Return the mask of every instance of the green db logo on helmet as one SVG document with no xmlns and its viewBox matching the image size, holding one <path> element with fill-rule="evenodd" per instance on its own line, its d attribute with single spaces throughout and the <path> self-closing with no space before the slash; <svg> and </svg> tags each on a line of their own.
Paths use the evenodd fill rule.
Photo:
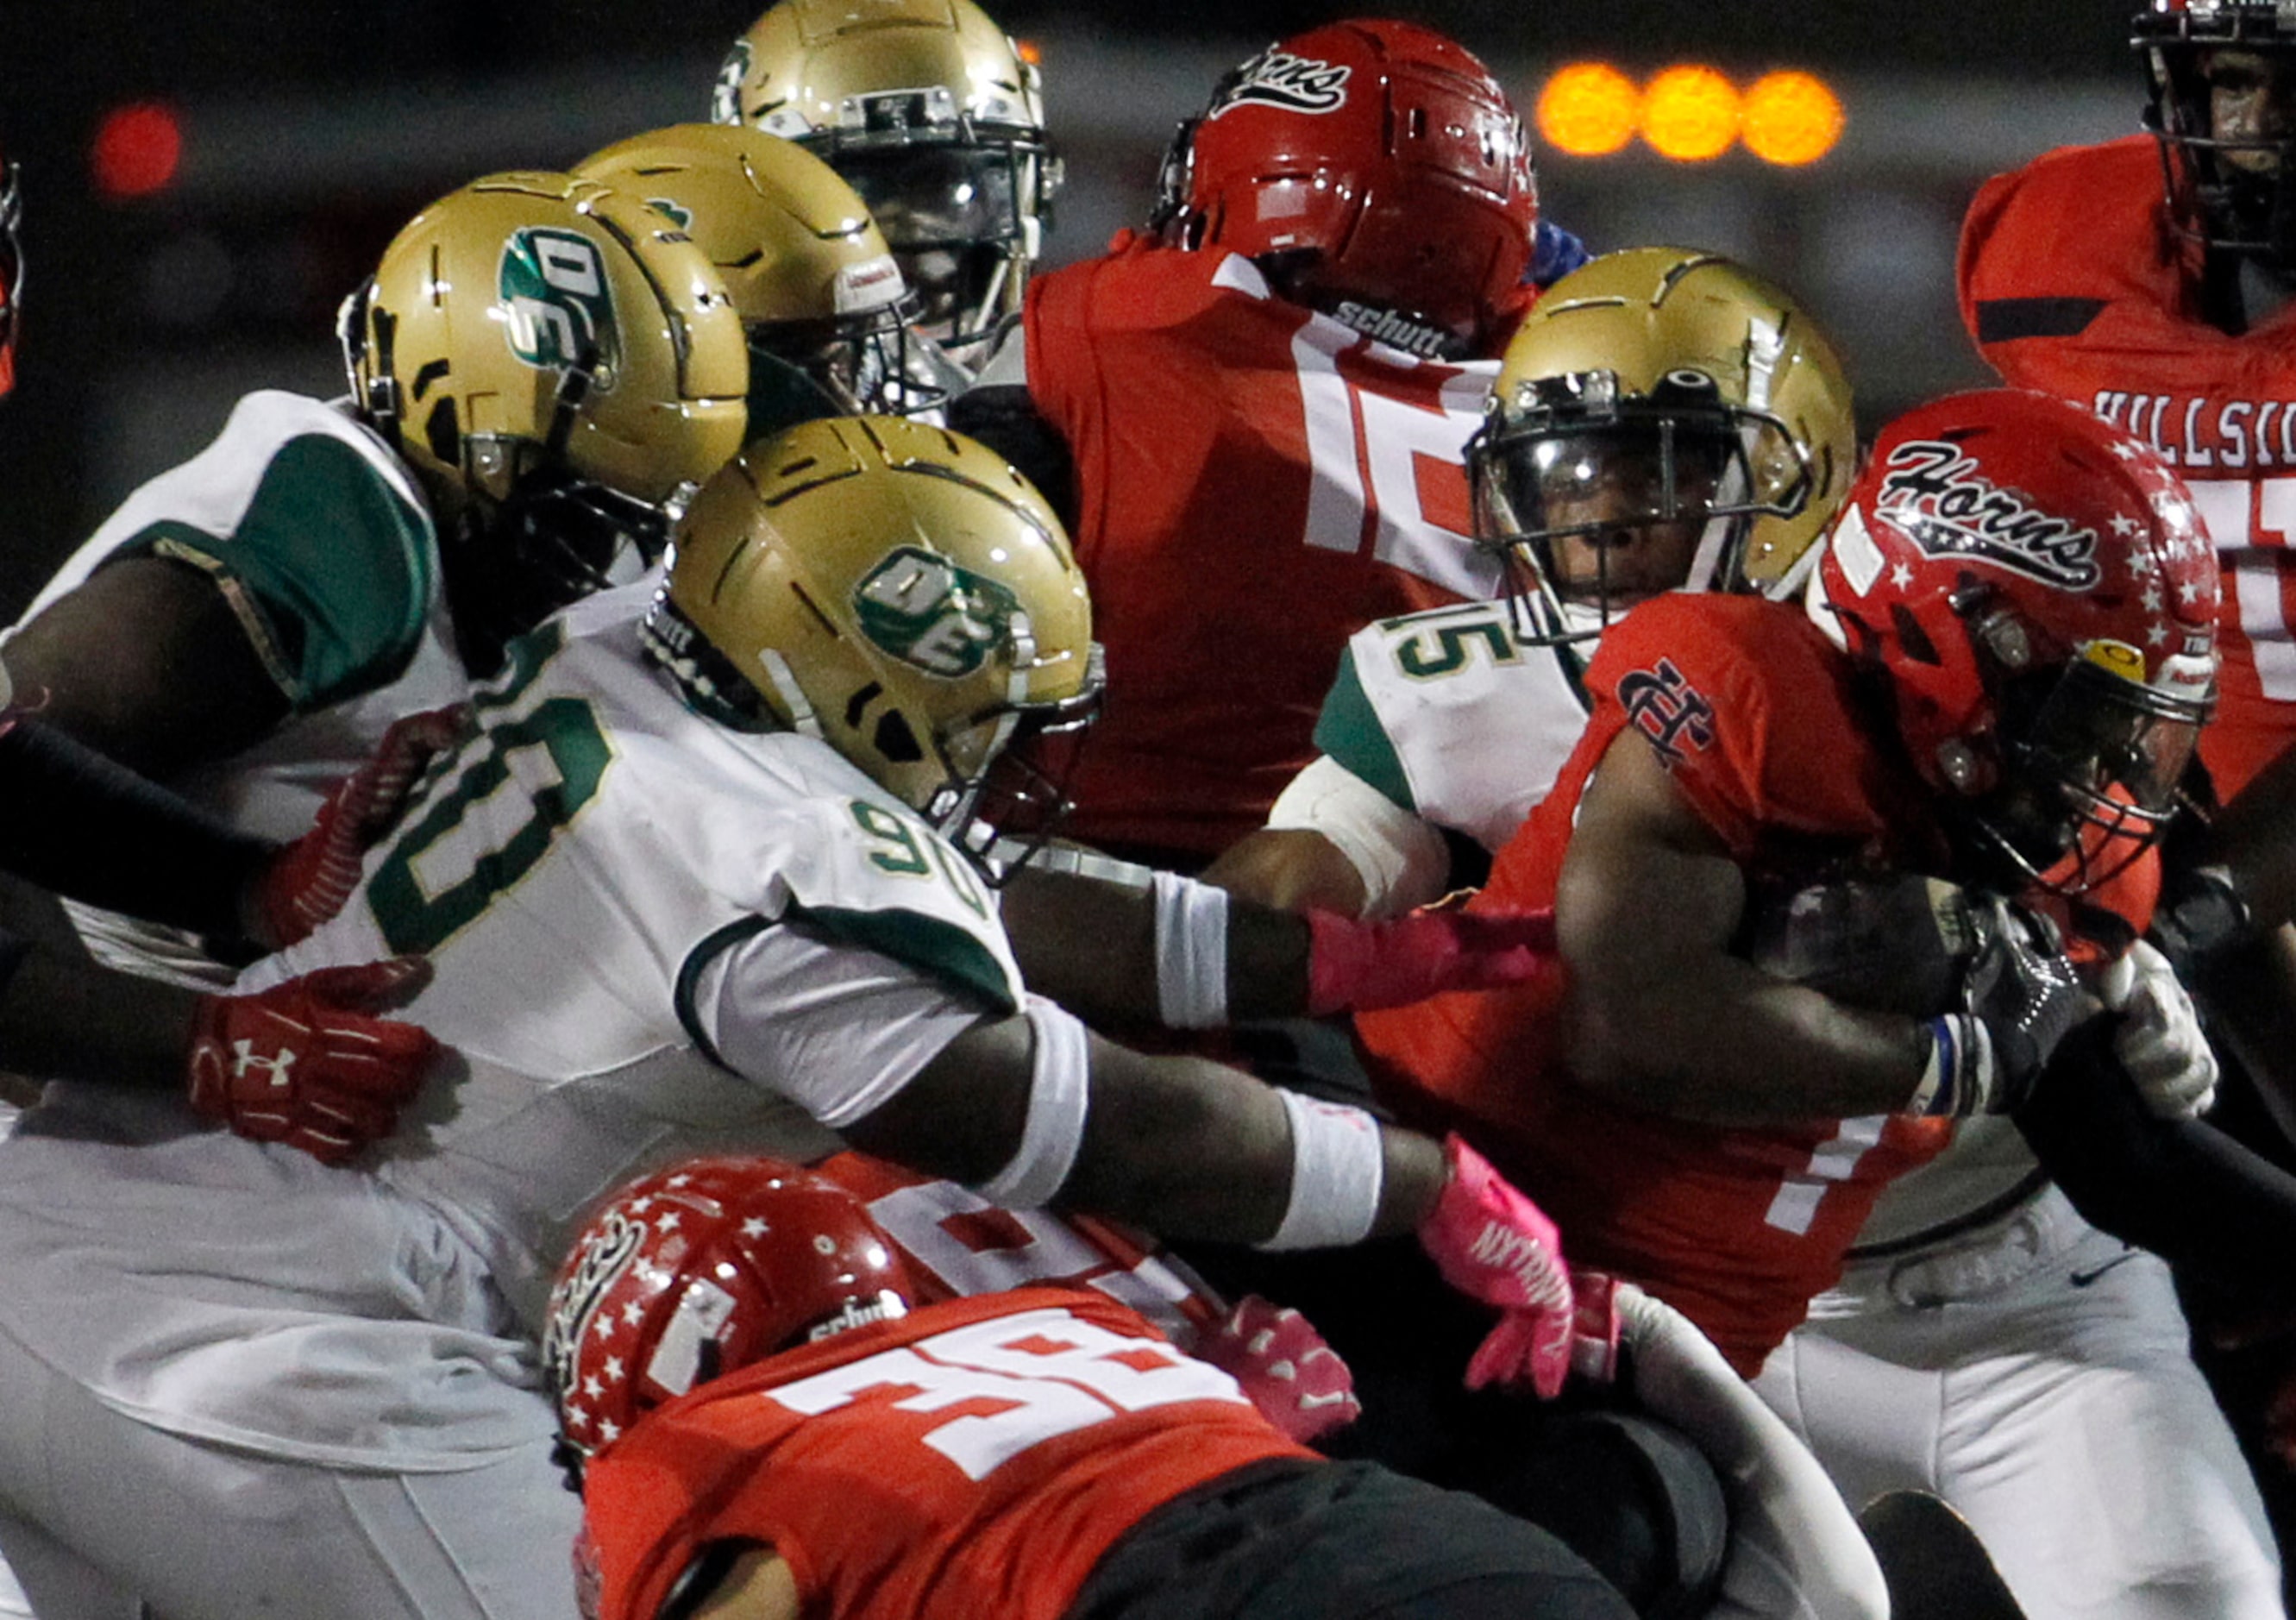
<svg viewBox="0 0 2296 1620">
<path fill-rule="evenodd" d="M 1012 590 L 920 548 L 903 547 L 889 554 L 855 588 L 856 619 L 866 638 L 887 654 L 934 676 L 954 679 L 975 674 L 1009 638 L 1012 621 L 1020 606 Z"/>
<path fill-rule="evenodd" d="M 516 231 L 505 243 L 498 275 L 498 296 L 507 314 L 504 335 L 513 353 L 525 363 L 541 369 L 565 370 L 586 355 L 596 367 L 610 374 L 616 355 L 614 310 L 603 256 L 594 242 L 577 231 L 529 226 Z"/>
</svg>

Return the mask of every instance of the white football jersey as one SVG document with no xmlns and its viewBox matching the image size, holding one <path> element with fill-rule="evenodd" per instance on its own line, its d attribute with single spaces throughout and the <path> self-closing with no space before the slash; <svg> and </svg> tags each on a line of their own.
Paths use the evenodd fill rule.
<svg viewBox="0 0 2296 1620">
<path fill-rule="evenodd" d="M 472 1453 L 531 1440 L 532 1403 L 503 1403 L 504 1368 L 525 1361 L 559 1256 L 591 1202 L 620 1181 L 699 1151 L 765 1151 L 807 1157 L 834 1145 L 828 1133 L 889 1098 L 964 1028 L 1019 1007 L 1023 991 L 991 895 L 953 847 L 824 744 L 796 734 L 741 735 L 696 717 L 638 649 L 636 628 L 654 588 L 649 580 L 582 603 L 513 647 L 510 667 L 477 695 L 479 733 L 440 763 L 390 839 L 369 852 L 364 887 L 340 917 L 243 978 L 251 990 L 316 967 L 422 950 L 436 977 L 402 1016 L 430 1029 L 458 1056 L 359 1170 L 329 1169 L 296 1152 L 193 1128 L 182 1109 L 75 1090 L 32 1113 L 0 1157 L 0 1325 L 111 1404 L 152 1424 L 275 1453 L 353 1466 L 468 1467 Z"/>
<path fill-rule="evenodd" d="M 169 785 L 242 831 L 279 840 L 301 835 L 334 783 L 364 763 L 393 719 L 462 699 L 470 689 L 443 607 L 436 535 L 425 500 L 398 457 L 343 408 L 299 395 L 265 390 L 242 399 L 208 448 L 137 489 L 47 582 L 24 616 L 27 621 L 114 558 L 152 555 L 179 562 L 212 577 L 291 710 L 288 720 L 248 751 L 184 774 Z M 75 903 L 68 909 L 94 955 L 106 965 L 211 988 L 229 977 L 188 935 Z"/>
<path fill-rule="evenodd" d="M 1594 643 L 1528 644 L 1518 632 L 1513 606 L 1500 601 L 1461 604 L 1377 621 L 1352 636 L 1315 733 L 1318 748 L 1398 804 L 1437 826 L 1463 833 L 1495 852 L 1547 795 L 1585 728 L 1590 709 L 1582 674 Z"/>
</svg>

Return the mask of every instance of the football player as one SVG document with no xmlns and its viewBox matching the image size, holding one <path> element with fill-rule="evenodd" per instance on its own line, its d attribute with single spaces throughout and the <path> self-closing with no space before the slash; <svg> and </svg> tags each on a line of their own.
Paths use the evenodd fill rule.
<svg viewBox="0 0 2296 1620">
<path fill-rule="evenodd" d="M 572 172 L 644 197 L 679 222 L 715 263 L 740 313 L 751 353 L 747 432 L 754 439 L 813 417 L 834 414 L 923 415 L 937 410 L 964 382 L 933 342 L 913 331 L 919 306 L 865 206 L 837 173 L 798 144 L 753 129 L 687 124 L 629 138 L 588 159 Z"/>
<path fill-rule="evenodd" d="M 812 422 L 752 446 L 703 489 L 684 517 L 668 579 L 594 596 L 522 638 L 474 704 L 479 728 L 373 856 L 353 904 L 302 943 L 252 969 L 247 985 L 384 950 L 429 954 L 438 973 L 407 1012 L 463 1060 L 357 1176 L 119 1122 L 102 1099 L 65 1096 L 45 1105 L 57 1127 L 0 1145 L 0 1409 L 71 1410 L 78 1484 L 11 1505 L 178 1620 L 277 1604 L 310 1616 L 569 1613 L 563 1552 L 575 1514 L 549 1467 L 550 1410 L 525 1370 L 552 1271 L 580 1209 L 623 1177 L 694 1151 L 735 1146 L 814 1151 L 825 1131 L 1021 1209 L 1055 1199 L 1164 1231 L 1308 1248 L 1414 1232 L 1455 1286 L 1503 1312 L 1487 1373 L 1560 1381 L 1572 1301 L 1551 1225 L 1468 1150 L 1273 1091 L 1218 1064 L 1131 1054 L 1022 989 L 993 900 L 963 852 L 965 827 L 1016 737 L 1081 721 L 1098 697 L 1087 596 L 1056 519 L 1000 457 L 945 432 L 890 418 Z M 169 1509 L 130 1517 L 98 1508 L 103 1479 L 168 1491 Z M 0 1434 L 0 1483 L 54 1476 Z"/>
<path fill-rule="evenodd" d="M 1718 588 L 1792 594 L 1816 563 L 1816 542 L 1854 473 L 1855 436 L 1848 382 L 1822 331 L 1791 296 L 1724 257 L 1693 251 L 1651 247 L 1610 255 L 1562 279 L 1543 295 L 1508 346 L 1480 430 L 1466 446 L 1478 539 L 1510 565 L 1510 596 L 1384 619 L 1351 637 L 1316 727 L 1320 756 L 1276 798 L 1265 829 L 1240 841 L 1204 872 L 1204 879 L 1273 905 L 1318 904 L 1353 916 L 1391 916 L 1460 887 L 1450 839 L 1496 851 L 1550 789 L 1587 722 L 1584 664 L 1608 619 L 1660 588 Z"/>
<path fill-rule="evenodd" d="M 4 653 L 19 691 L 39 694 L 45 720 L 125 764 L 168 782 L 245 833 L 280 837 L 308 826 L 323 791 L 365 759 L 392 720 L 461 700 L 512 635 L 607 577 L 633 539 L 659 549 L 664 499 L 706 477 L 740 447 L 748 372 L 739 319 L 713 267 L 670 220 L 635 198 L 562 175 L 496 176 L 454 193 L 411 222 L 344 313 L 350 407 L 267 390 L 242 400 L 214 445 L 135 491 L 43 588 Z M 105 963 L 211 986 L 227 977 L 197 942 L 80 907 L 74 920 Z"/>
<path fill-rule="evenodd" d="M 824 160 L 859 193 L 921 300 L 920 328 L 964 374 L 978 374 L 1016 325 L 1029 275 L 1040 256 L 1062 169 L 1045 133 L 1039 70 L 972 0 L 779 0 L 734 45 L 721 70 L 709 113 L 714 123 L 747 126 L 798 142 Z"/>
<path fill-rule="evenodd" d="M 1568 1021 L 1553 1000 L 1503 991 L 1357 1020 L 1386 1076 L 1421 1118 L 1474 1118 L 1486 1145 L 1597 1230 L 1573 1240 L 1685 1308 L 1751 1376 L 1840 1269 L 1882 1185 L 1938 1151 L 1944 1117 L 2007 1113 L 2037 1077 L 2046 1039 L 2081 1015 L 2070 968 L 2011 917 L 1997 915 L 1943 1021 L 1877 1014 L 1759 973 L 1731 942 L 1773 886 L 1876 868 L 1924 871 L 2013 893 L 2036 881 L 2085 893 L 2159 835 L 2210 693 L 2213 577 L 2198 520 L 2169 472 L 2133 441 L 2038 396 L 1997 392 L 1940 401 L 1891 425 L 1844 508 L 1821 566 L 1824 620 L 1844 627 L 1847 657 L 1785 609 L 1726 596 L 1660 597 L 1611 627 L 1589 673 L 1596 715 L 1562 786 L 1496 861 L 1490 892 L 1521 900 L 1552 892 L 1571 977 Z M 2181 1331 L 2127 1345 L 2102 1372 L 2080 1354 L 2053 1359 L 2062 1376 L 2023 1404 L 2083 1402 L 2070 1426 L 2154 1460 L 2134 1468 L 2095 1447 L 2030 1443 L 2005 1455 L 2001 1402 L 1979 1388 L 1953 1421 L 1990 1436 L 1976 1470 L 1941 1483 L 1991 1542 L 2024 1601 L 2079 1604 L 2087 1587 L 2065 1562 L 2136 1572 L 2129 1591 L 2205 1590 L 2234 1605 L 2277 1586 L 2251 1484 L 2184 1353 Z M 2177 1322 L 2165 1271 L 2011 1178 L 2007 1198 L 1975 1211 L 1959 1246 L 1933 1232 L 1852 1272 L 1852 1286 L 1936 1290 L 1955 1300 L 2021 1279 L 1981 1331 L 2045 1338 L 2054 1318 L 2038 1272 L 2062 1266 L 2111 1295 L 2103 1313 Z M 1945 1353 L 1934 1315 L 1917 1353 L 1883 1340 L 1866 1381 L 1820 1380 L 1823 1342 L 1775 1363 L 1765 1385 L 1856 1491 L 1876 1486 L 1850 1448 L 1937 1410 L 1918 1369 Z M 2009 1508 L 2039 1493 L 2089 1504 L 2053 1541 Z M 1495 1086 L 1501 1058 L 1541 1083 Z M 2174 1513 L 2148 1487 L 2169 1474 L 2179 1506 Z M 2103 1479 L 2147 1487 L 2136 1510 Z M 1793 1369 L 1811 1367 L 1811 1402 L 1797 1402 Z M 1832 1326 L 1853 1347 L 1866 1323 Z M 2089 1547 L 2098 1522 L 2117 1555 Z"/>
<path fill-rule="evenodd" d="M 414 965 L 382 964 L 289 985 L 253 1000 L 190 993 L 32 949 L 29 942 L 0 929 L 0 1057 L 13 1072 L 180 1091 L 188 1075 L 197 1111 L 265 1139 L 290 1140 L 329 1159 L 348 1155 L 367 1136 L 384 1132 L 435 1050 L 427 1035 L 372 1016 L 398 999 Z M 0 667 L 0 868 L 49 889 L 248 945 L 271 949 L 299 937 L 345 899 L 359 851 L 396 805 L 421 760 L 439 740 L 430 719 L 406 728 L 333 794 L 315 829 L 289 849 L 243 835 L 85 747 L 13 703 L 8 671 Z M 18 169 L 0 156 L 0 398 L 12 391 L 23 282 Z"/>
<path fill-rule="evenodd" d="M 1274 45 L 1226 77 L 1202 114 L 1184 125 L 1167 160 L 1155 228 L 1101 258 L 1036 277 L 1025 306 L 1018 372 L 1001 365 L 956 405 L 952 421 L 1008 449 L 1074 517 L 1078 558 L 1103 609 L 1111 703 L 1073 779 L 1077 839 L 1151 864 L 1191 871 L 1261 823 L 1276 793 L 1311 757 L 1314 718 L 1345 639 L 1368 620 L 1495 594 L 1499 564 L 1473 548 L 1459 450 L 1476 424 L 1496 358 L 1524 307 L 1536 199 L 1524 131 L 1505 92 L 1475 58 L 1448 38 L 1407 23 L 1334 22 Z"/>
<path fill-rule="evenodd" d="M 568 1256 L 553 1295 L 545 1358 L 583 1484 L 586 1524 L 577 1561 L 594 1616 L 652 1616 L 669 1604 L 742 1620 L 1006 1615 L 1028 1616 L 1624 1615 L 1623 1600 L 1545 1534 L 1464 1498 L 1360 1464 L 1332 1464 L 1283 1441 L 1223 1373 L 1166 1344 L 1126 1295 L 1069 1284 L 946 1286 L 883 1226 L 840 1182 L 767 1160 L 690 1162 L 627 1188 L 594 1214 Z M 1711 1613 L 1880 1613 L 1879 1575 L 1827 1487 L 1799 1493 L 1808 1516 L 1777 1511 L 1815 1472 L 1674 1312 L 1628 1289 L 1626 1318 L 1639 1377 L 1698 1413 L 1739 1480 L 1767 1488 L 1783 1537 L 1766 1538 L 1751 1511 L 1740 1529 L 1779 1553 L 1759 1592 L 1742 1580 Z M 1035 1417 L 983 1446 L 978 1420 L 930 1415 L 958 1394 L 1011 1402 Z M 866 1476 L 873 1510 L 852 1511 L 853 1484 Z M 936 1250 L 961 1250 L 950 1230 L 927 1226 Z"/>
</svg>

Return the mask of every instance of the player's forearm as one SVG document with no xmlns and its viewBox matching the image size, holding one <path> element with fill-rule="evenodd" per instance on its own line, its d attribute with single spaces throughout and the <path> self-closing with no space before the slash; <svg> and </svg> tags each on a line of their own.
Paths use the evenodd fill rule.
<svg viewBox="0 0 2296 1620">
<path fill-rule="evenodd" d="M 170 793 L 34 718 L 25 716 L 0 733 L 0 868 L 67 897 L 204 933 L 236 937 L 241 931 L 240 902 L 249 883 L 273 850 L 264 841 L 244 836 Z"/>
<path fill-rule="evenodd" d="M 160 1090 L 180 1089 L 184 1082 L 184 1063 L 199 996 L 191 991 L 35 950 L 22 952 L 0 991 L 0 1065 L 37 1079 L 70 1079 Z"/>
<path fill-rule="evenodd" d="M 1064 1206 L 1132 1221 L 1168 1238 L 1260 1244 L 1276 1237 L 1291 1215 L 1300 1161 L 1291 1113 L 1275 1090 L 1222 1065 L 1185 1057 L 1152 1057 L 1095 1042 L 1092 1110 L 1076 1164 L 1059 1197 Z M 1439 1143 L 1412 1132 L 1382 1127 L 1377 1135 L 1378 1196 L 1365 1237 L 1413 1230 L 1432 1208 L 1447 1174 Z"/>
<path fill-rule="evenodd" d="M 1309 934 L 1301 917 L 1182 881 L 1154 892 L 1068 874 L 1023 870 L 1004 892 L 1003 918 L 1026 983 L 1096 1025 L 1215 1027 L 1236 1019 L 1292 1016 L 1306 1010 Z"/>
<path fill-rule="evenodd" d="M 1350 917 L 1365 916 L 1367 896 L 1364 878 L 1346 855 L 1323 834 L 1301 828 L 1262 828 L 1229 847 L 1200 875 L 1202 881 L 1225 889 L 1235 896 L 1269 907 L 1296 911 L 1313 907 Z"/>
<path fill-rule="evenodd" d="M 1730 1125 L 1754 1125 L 1893 1112 L 1905 1107 L 1922 1080 L 1930 1039 L 1920 1022 L 1908 1016 L 1853 1010 L 1815 991 L 1779 981 L 1733 958 L 1718 955 L 1665 974 L 1609 982 L 1576 981 L 1567 1011 L 1570 1071 L 1579 1082 L 1670 1116 Z"/>
</svg>

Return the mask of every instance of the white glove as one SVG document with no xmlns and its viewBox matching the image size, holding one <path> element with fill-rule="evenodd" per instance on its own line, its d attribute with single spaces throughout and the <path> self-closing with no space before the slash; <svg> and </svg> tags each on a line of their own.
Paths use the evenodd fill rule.
<svg viewBox="0 0 2296 1620">
<path fill-rule="evenodd" d="M 2219 1067 L 2203 1032 L 2194 1006 L 2167 958 L 2150 943 L 2140 940 L 2107 969 L 2097 992 L 2104 1007 L 2124 1016 L 2115 1035 L 2115 1053 L 2136 1082 L 2149 1109 L 2157 1116 L 2170 1119 L 2191 1118 L 2205 1111 L 2212 1102 Z"/>
<path fill-rule="evenodd" d="M 1720 1590 L 1702 1620 L 1885 1620 L 1890 1608 L 1882 1570 L 1849 1510 L 1815 1458 L 1788 1427 L 1728 1366 L 1703 1334 L 1682 1314 L 1630 1284 L 1620 1283 L 1612 1295 L 1632 1368 L 1632 1388 L 1645 1410 L 1685 1435 L 1714 1464 L 1731 1511 L 1730 1540 Z"/>
</svg>

